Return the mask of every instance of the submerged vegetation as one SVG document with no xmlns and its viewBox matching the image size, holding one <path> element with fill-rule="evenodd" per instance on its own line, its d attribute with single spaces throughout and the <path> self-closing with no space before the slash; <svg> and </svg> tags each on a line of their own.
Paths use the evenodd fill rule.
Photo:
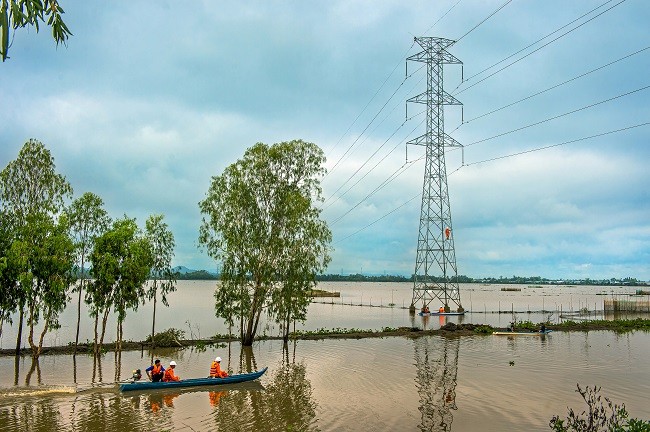
<svg viewBox="0 0 650 432">
<path fill-rule="evenodd" d="M 637 330 L 641 330 L 650 331 L 650 319 L 635 318 L 637 319 L 621 320 L 597 320 L 575 321 L 568 320 L 551 326 L 553 329 L 564 330 L 610 330 L 619 332 L 623 332 Z"/>
</svg>

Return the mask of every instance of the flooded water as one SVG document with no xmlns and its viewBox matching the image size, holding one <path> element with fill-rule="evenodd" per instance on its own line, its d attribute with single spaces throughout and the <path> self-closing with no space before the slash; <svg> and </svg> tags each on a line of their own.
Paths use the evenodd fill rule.
<svg viewBox="0 0 650 432">
<path fill-rule="evenodd" d="M 259 381 L 215 388 L 119 394 L 114 382 L 129 376 L 133 368 L 146 368 L 153 353 L 133 351 L 116 356 L 111 351 L 95 362 L 91 356 L 45 355 L 34 365 L 30 358 L 0 357 L 0 431 L 83 431 L 178 430 L 197 431 L 220 430 L 305 430 L 309 431 L 372 430 L 471 431 L 545 431 L 553 414 L 566 415 L 568 405 L 580 412 L 586 407 L 575 390 L 576 384 L 602 387 L 602 394 L 617 403 L 624 403 L 632 416 L 650 420 L 650 362 L 650 333 L 638 332 L 620 335 L 606 330 L 586 333 L 555 332 L 543 338 L 484 336 L 449 338 L 434 336 L 417 338 L 393 337 L 377 339 L 301 341 L 284 346 L 280 341 L 255 342 L 252 350 L 242 350 L 237 342 L 218 348 L 155 351 L 165 365 L 175 359 L 180 378 L 207 376 L 211 360 L 218 354 L 225 359 L 222 364 L 233 372 L 270 368 Z M 311 304 L 305 329 L 345 327 L 361 329 L 417 325 L 435 327 L 445 323 L 437 318 L 424 322 L 421 317 L 411 317 L 401 306 L 410 302 L 410 284 L 351 284 L 327 284 L 322 288 L 342 291 L 342 297 L 329 304 Z M 493 286 L 468 285 L 461 292 L 464 306 L 475 311 L 464 316 L 464 322 L 506 324 L 513 314 L 491 312 L 515 309 L 519 319 L 543 320 L 548 315 L 526 311 L 562 309 L 599 309 L 603 296 L 596 295 L 611 288 L 595 287 L 523 287 L 521 292 L 504 292 Z M 205 336 L 226 331 L 219 319 L 213 316 L 211 299 L 213 283 L 183 282 L 170 301 L 172 308 L 160 310 L 159 328 L 176 327 Z M 127 316 L 126 339 L 144 339 L 150 325 L 150 311 L 144 306 L 137 315 Z M 57 337 L 63 344 L 70 340 L 70 324 L 59 331 Z M 13 344 L 6 327 L 2 346 Z M 634 290 L 618 287 L 616 295 Z M 276 331 L 271 327 L 265 329 L 270 335 Z M 91 328 L 88 318 L 84 332 Z M 345 305 L 363 303 L 364 307 Z"/>
</svg>

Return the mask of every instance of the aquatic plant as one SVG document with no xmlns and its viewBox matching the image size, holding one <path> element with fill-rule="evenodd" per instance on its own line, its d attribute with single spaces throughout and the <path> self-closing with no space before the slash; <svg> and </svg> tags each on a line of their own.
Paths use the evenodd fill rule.
<svg viewBox="0 0 650 432">
<path fill-rule="evenodd" d="M 569 408 L 567 419 L 560 419 L 559 415 L 554 416 L 549 423 L 549 427 L 556 432 L 598 432 L 602 431 L 623 432 L 650 432 L 650 422 L 634 418 L 630 419 L 624 404 L 620 405 L 614 404 L 609 398 L 600 396 L 601 388 L 595 386 L 591 388 L 587 386 L 584 390 L 577 383 L 577 390 L 587 405 L 589 410 L 578 414 L 571 408 Z"/>
</svg>

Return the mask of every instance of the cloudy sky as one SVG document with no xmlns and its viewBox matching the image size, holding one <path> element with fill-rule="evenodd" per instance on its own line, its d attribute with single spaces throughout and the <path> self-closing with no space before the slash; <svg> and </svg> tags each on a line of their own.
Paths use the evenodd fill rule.
<svg viewBox="0 0 650 432">
<path fill-rule="evenodd" d="M 323 216 L 333 231 L 332 273 L 413 273 L 424 166 L 422 148 L 403 144 L 424 133 L 422 106 L 410 104 L 406 118 L 404 101 L 426 89 L 426 78 L 418 63 L 410 63 L 406 77 L 405 58 L 418 52 L 413 36 L 437 36 L 459 41 L 448 50 L 464 63 L 444 68 L 444 88 L 464 104 L 445 108 L 445 131 L 465 146 L 464 151 L 447 151 L 447 171 L 459 273 L 475 277 L 523 275 L 556 278 L 650 277 L 650 110 L 647 102 L 650 94 L 650 4 L 646 0 L 550 1 L 521 0 L 377 1 L 113 1 L 60 0 L 73 35 L 66 46 L 56 47 L 47 30 L 16 30 L 8 61 L 0 65 L 0 166 L 15 158 L 26 139 L 37 138 L 52 151 L 59 172 L 69 178 L 77 197 L 88 190 L 101 196 L 112 217 L 135 216 L 142 227 L 148 214 L 163 213 L 177 240 L 175 265 L 211 269 L 218 267 L 196 244 L 201 217 L 197 204 L 206 194 L 211 177 L 242 156 L 246 148 L 257 142 L 272 143 L 300 138 L 321 145 L 328 158 L 324 189 Z"/>
</svg>

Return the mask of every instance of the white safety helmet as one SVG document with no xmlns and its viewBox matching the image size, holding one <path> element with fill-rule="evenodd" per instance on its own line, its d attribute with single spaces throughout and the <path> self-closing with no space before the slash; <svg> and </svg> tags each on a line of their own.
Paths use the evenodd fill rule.
<svg viewBox="0 0 650 432">
<path fill-rule="evenodd" d="M 221 357 L 217 356 L 215 359 L 216 362 L 220 362 L 222 361 Z"/>
<path fill-rule="evenodd" d="M 168 364 L 171 366 L 176 366 L 176 362 L 174 361 L 172 361 Z"/>
</svg>

